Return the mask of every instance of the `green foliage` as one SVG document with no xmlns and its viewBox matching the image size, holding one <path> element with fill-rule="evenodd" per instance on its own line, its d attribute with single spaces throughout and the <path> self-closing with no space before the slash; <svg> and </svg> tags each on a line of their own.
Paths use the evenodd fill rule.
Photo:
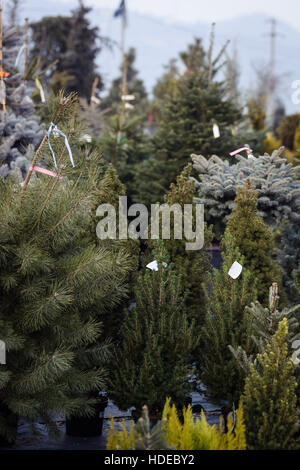
<svg viewBox="0 0 300 470">
<path fill-rule="evenodd" d="M 53 77 L 57 93 L 57 83 L 58 77 L 63 77 L 64 85 L 68 93 L 74 91 L 89 100 L 91 96 L 93 81 L 98 75 L 95 60 L 103 45 L 107 45 L 107 40 L 99 35 L 99 30 L 90 26 L 87 16 L 91 9 L 81 4 L 77 9 L 72 12 L 72 16 L 68 17 L 46 17 L 37 22 L 31 24 L 33 47 L 30 54 L 32 58 L 40 57 L 41 65 L 43 68 L 56 61 L 58 62 L 49 75 L 49 87 L 51 87 L 51 80 Z M 99 39 L 102 46 L 98 47 Z M 61 78 L 60 79 L 60 85 L 62 85 Z"/>
<path fill-rule="evenodd" d="M 109 350 L 109 339 L 103 335 L 102 317 L 118 305 L 126 295 L 125 279 L 130 270 L 131 260 L 128 254 L 114 251 L 104 246 L 96 246 L 90 243 L 90 217 L 89 212 L 93 199 L 93 192 L 100 174 L 79 161 L 80 170 L 71 168 L 62 140 L 53 138 L 52 142 L 60 167 L 58 171 L 62 178 L 39 175 L 21 185 L 11 178 L 0 179 L 0 338 L 6 343 L 7 355 L 7 365 L 1 365 L 0 380 L 0 406 L 4 405 L 12 415 L 25 417 L 33 424 L 40 416 L 50 425 L 54 413 L 63 413 L 68 417 L 75 414 L 92 416 L 97 399 L 92 396 L 104 387 L 106 376 L 105 366 Z M 53 103 L 53 118 L 68 135 L 73 124 L 76 105 L 72 96 L 64 98 L 60 96 Z M 5 414 L 1 413 L 0 434 L 12 439 Z M 43 144 L 35 155 L 35 163 L 40 155 L 49 161 L 49 149 Z"/>
<path fill-rule="evenodd" d="M 254 160 L 238 155 L 236 163 L 230 164 L 215 156 L 207 159 L 201 155 L 192 155 L 194 168 L 199 175 L 199 181 L 195 182 L 199 193 L 199 202 L 205 204 L 207 221 L 214 224 L 215 233 L 219 236 L 224 232 L 225 226 L 233 208 L 238 188 L 245 185 L 246 181 L 250 180 L 253 187 L 258 191 L 258 215 L 262 217 L 265 223 L 272 228 L 277 226 L 285 220 L 292 221 L 298 217 L 300 202 L 299 192 L 300 184 L 295 178 L 299 167 L 294 167 L 281 155 L 285 149 L 281 148 L 270 155 L 259 156 Z"/>
<path fill-rule="evenodd" d="M 32 92 L 36 87 L 35 83 L 31 81 L 24 81 L 22 74 L 16 68 L 15 63 L 18 53 L 24 41 L 24 33 L 23 28 L 18 27 L 14 27 L 7 28 L 4 24 L 3 35 L 3 59 L 5 66 L 5 71 L 11 74 L 5 79 L 6 97 L 6 115 L 4 115 L 1 103 L 0 120 L 0 177 L 14 174 L 21 182 L 29 169 L 33 151 L 39 144 L 44 135 L 44 131 L 39 118 L 35 113 L 34 104 L 30 97 Z"/>
<path fill-rule="evenodd" d="M 115 79 L 112 83 L 111 87 L 108 92 L 108 95 L 101 101 L 101 108 L 109 115 L 115 115 L 119 113 L 121 105 L 121 100 L 123 81 L 123 75 L 124 65 L 126 68 L 126 77 L 127 89 L 126 94 L 135 96 L 135 100 L 129 103 L 134 105 L 135 108 L 134 113 L 141 115 L 145 115 L 147 104 L 147 93 L 143 81 L 138 76 L 138 72 L 134 66 L 136 58 L 136 52 L 134 48 L 130 48 L 128 52 L 124 57 L 124 61 L 121 65 L 120 72 L 121 70 L 121 76 Z"/>
<path fill-rule="evenodd" d="M 160 450 L 165 449 L 188 450 L 245 450 L 246 446 L 245 427 L 243 417 L 243 408 L 241 404 L 236 413 L 236 425 L 234 426 L 230 415 L 228 421 L 230 431 L 226 433 L 222 433 L 222 421 L 221 419 L 219 430 L 216 425 L 210 426 L 207 422 L 203 411 L 200 419 L 193 420 L 191 406 L 183 410 L 183 425 L 178 417 L 178 413 L 175 405 L 170 406 L 170 399 L 167 399 L 163 412 L 162 421 L 158 422 L 154 427 L 151 427 L 147 407 L 143 407 L 143 414 L 136 425 L 130 424 L 130 431 L 126 430 L 124 423 L 121 426 L 121 431 L 116 431 L 114 420 L 111 420 L 107 444 L 107 450 Z"/>
<path fill-rule="evenodd" d="M 191 385 L 188 376 L 191 372 L 191 354 L 196 345 L 193 325 L 189 325 L 188 319 L 184 309 L 185 300 L 180 278 L 174 271 L 171 265 L 164 267 L 163 263 L 170 263 L 162 242 L 158 242 L 153 252 L 153 258 L 158 261 L 158 271 L 147 271 L 144 275 L 139 277 L 135 290 L 136 305 L 128 315 L 121 328 L 121 339 L 114 349 L 108 393 L 110 398 L 115 402 L 120 409 L 126 410 L 134 406 L 139 414 L 144 404 L 148 404 L 151 416 L 160 415 L 164 405 L 165 397 L 172 393 L 175 403 L 182 407 L 190 393 Z M 121 365 L 116 370 L 115 364 Z"/>
<path fill-rule="evenodd" d="M 277 132 L 278 135 L 284 146 L 291 150 L 294 150 L 295 135 L 298 127 L 300 123 L 300 114 L 296 114 L 285 117 L 280 124 L 276 132 Z"/>
<path fill-rule="evenodd" d="M 133 290 L 138 272 L 139 260 L 139 251 L 140 247 L 138 241 L 130 239 L 126 240 L 119 240 L 119 233 L 118 229 L 119 223 L 119 197 L 126 196 L 125 187 L 120 181 L 117 173 L 114 167 L 110 164 L 94 192 L 90 213 L 91 217 L 91 241 L 98 247 L 106 247 L 117 256 L 121 258 L 125 255 L 129 257 L 128 262 L 128 269 L 124 281 L 127 285 L 128 294 L 122 304 L 118 304 L 116 308 L 108 311 L 102 320 L 106 334 L 115 339 L 119 333 L 122 322 L 124 318 L 124 308 L 128 306 L 129 299 L 133 298 Z M 117 227 L 116 236 L 116 240 L 99 240 L 96 234 L 97 224 L 100 220 L 96 214 L 97 208 L 103 204 L 110 204 L 115 208 L 116 214 L 116 223 Z"/>
<path fill-rule="evenodd" d="M 137 170 L 139 166 L 145 160 L 149 153 L 149 140 L 144 133 L 142 120 L 141 116 L 136 115 L 130 118 L 127 114 L 123 123 L 121 117 L 117 115 L 103 119 L 103 129 L 100 137 L 98 140 L 98 146 L 104 156 L 105 161 L 113 164 L 117 171 L 121 181 L 125 185 L 130 204 L 134 202 L 140 203 L 142 202 L 138 197 L 139 187 L 141 183 L 137 175 Z M 148 181 L 144 182 L 148 185 Z"/>
<path fill-rule="evenodd" d="M 270 229 L 264 223 L 263 219 L 257 215 L 257 193 L 250 185 L 249 180 L 243 188 L 238 189 L 237 196 L 235 202 L 236 205 L 231 216 L 228 221 L 227 228 L 231 235 L 237 248 L 244 258 L 244 265 L 251 274 L 254 282 L 257 281 L 257 288 L 258 300 L 262 303 L 266 303 L 268 299 L 269 287 L 274 282 L 281 283 L 281 272 L 279 266 L 273 261 L 274 249 L 274 243 Z"/>
<path fill-rule="evenodd" d="M 253 319 L 253 332 L 252 339 L 255 345 L 255 355 L 259 353 L 263 354 L 266 350 L 266 346 L 272 342 L 272 339 L 278 328 L 280 323 L 283 319 L 287 319 L 288 333 L 287 339 L 289 343 L 289 349 L 291 352 L 294 341 L 298 340 L 300 336 L 300 328 L 298 314 L 300 311 L 300 305 L 296 305 L 290 308 L 283 308 L 281 311 L 278 307 L 280 298 L 278 294 L 278 286 L 275 282 L 270 288 L 269 295 L 269 304 L 267 309 L 258 302 L 253 302 L 246 310 L 251 318 Z M 231 351 L 247 376 L 250 372 L 250 367 L 254 360 L 254 356 L 247 356 L 246 352 L 239 346 L 236 350 L 230 346 Z"/>
<path fill-rule="evenodd" d="M 246 427 L 247 447 L 252 450 L 287 450 L 295 448 L 294 434 L 297 430 L 296 393 L 296 381 L 294 375 L 294 366 L 289 356 L 288 351 L 287 337 L 288 333 L 287 318 L 280 323 L 277 331 L 264 353 L 257 356 L 258 367 L 251 366 L 251 371 L 246 380 L 244 395 L 242 397 Z"/>
<path fill-rule="evenodd" d="M 201 381 L 206 387 L 208 396 L 219 405 L 225 405 L 225 409 L 230 409 L 233 403 L 237 406 L 244 388 L 245 377 L 230 351 L 229 346 L 234 344 L 234 347 L 242 346 L 244 350 L 250 353 L 255 350 L 251 338 L 253 331 L 253 320 L 245 309 L 256 297 L 255 286 L 251 274 L 246 267 L 244 257 L 240 253 L 230 233 L 227 230 L 222 241 L 222 248 L 223 264 L 220 271 L 214 270 L 208 279 L 207 296 L 208 300 L 207 311 L 201 333 L 200 342 L 200 352 L 197 364 L 198 375 Z M 241 276 L 235 281 L 227 274 L 235 260 L 245 267 Z"/>
<path fill-rule="evenodd" d="M 187 241 L 184 236 L 182 240 L 176 240 L 174 236 L 174 214 L 170 216 L 171 224 L 170 239 L 164 241 L 164 244 L 172 263 L 175 265 L 176 271 L 181 277 L 183 289 L 186 294 L 186 306 L 189 317 L 195 319 L 196 328 L 200 327 L 205 313 L 205 297 L 203 285 L 211 268 L 210 257 L 205 249 L 211 244 L 212 238 L 211 230 L 205 226 L 205 242 L 204 246 L 201 250 L 193 251 L 186 250 L 186 245 Z M 169 192 L 165 197 L 165 203 L 171 207 L 179 204 L 182 211 L 182 230 L 184 227 L 184 208 L 185 204 L 193 204 L 193 229 L 195 232 L 196 216 L 196 206 L 194 202 L 195 188 L 193 181 L 190 180 L 192 166 L 190 163 L 178 177 L 176 184 L 172 184 Z M 153 246 L 153 242 L 149 241 L 148 246 Z"/>
</svg>

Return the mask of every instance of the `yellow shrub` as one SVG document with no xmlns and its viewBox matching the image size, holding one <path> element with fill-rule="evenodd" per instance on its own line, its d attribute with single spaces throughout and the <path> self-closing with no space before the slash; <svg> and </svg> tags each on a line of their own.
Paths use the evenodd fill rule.
<svg viewBox="0 0 300 470">
<path fill-rule="evenodd" d="M 167 448 L 172 448 L 178 450 L 246 450 L 246 431 L 243 416 L 243 408 L 241 404 L 236 413 L 236 422 L 234 428 L 232 417 L 228 416 L 228 427 L 229 431 L 225 434 L 222 430 L 223 428 L 222 417 L 220 420 L 219 430 L 216 425 L 211 426 L 208 424 L 203 411 L 200 419 L 194 420 L 191 407 L 183 410 L 183 425 L 180 420 L 175 405 L 170 405 L 170 400 L 168 397 L 163 411 L 162 420 L 156 427 L 151 430 L 153 434 L 157 434 L 158 425 L 163 435 L 167 444 Z M 111 420 L 107 446 L 107 450 L 123 449 L 121 450 L 136 449 L 137 442 L 143 438 L 140 433 L 136 431 L 136 427 L 131 423 L 129 432 L 127 432 L 123 423 L 121 431 L 116 431 L 113 420 Z M 148 416 L 144 416 L 145 423 L 147 428 L 148 421 Z M 151 439 L 151 436 L 144 436 L 145 439 Z M 162 443 L 160 449 L 164 448 Z"/>
</svg>

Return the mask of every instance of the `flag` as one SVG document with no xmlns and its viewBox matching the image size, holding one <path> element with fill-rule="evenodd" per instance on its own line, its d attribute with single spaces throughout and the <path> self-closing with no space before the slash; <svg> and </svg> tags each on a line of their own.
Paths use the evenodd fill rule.
<svg viewBox="0 0 300 470">
<path fill-rule="evenodd" d="M 126 7 L 125 0 L 121 0 L 120 6 L 119 7 L 114 13 L 114 17 L 116 18 L 120 16 L 123 16 L 125 20 L 126 18 Z"/>
</svg>

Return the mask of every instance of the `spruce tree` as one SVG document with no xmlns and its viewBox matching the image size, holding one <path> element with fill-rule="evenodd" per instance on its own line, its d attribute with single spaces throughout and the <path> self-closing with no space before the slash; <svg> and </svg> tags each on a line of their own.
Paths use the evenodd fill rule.
<svg viewBox="0 0 300 470">
<path fill-rule="evenodd" d="M 149 175 L 155 175 L 151 190 L 152 196 L 152 202 L 162 201 L 171 183 L 176 181 L 176 176 L 181 172 L 188 162 L 191 154 L 201 152 L 208 156 L 221 151 L 225 154 L 231 151 L 240 141 L 232 135 L 230 127 L 242 120 L 240 112 L 227 96 L 226 82 L 216 81 L 216 75 L 219 68 L 219 60 L 223 54 L 223 50 L 216 60 L 212 60 L 212 54 L 213 38 L 209 50 L 206 54 L 199 41 L 189 47 L 188 52 L 180 55 L 186 67 L 186 71 L 177 82 L 176 92 L 162 112 L 162 119 L 153 140 L 154 150 L 154 159 L 149 162 L 148 169 Z M 213 132 L 213 124 L 218 124 L 221 134 L 220 138 L 215 138 Z"/>
<path fill-rule="evenodd" d="M 97 69 L 95 60 L 102 47 L 108 44 L 108 40 L 100 35 L 98 27 L 91 27 L 90 23 L 87 16 L 92 9 L 85 6 L 82 0 L 80 0 L 78 7 L 72 12 L 72 16 L 64 17 L 60 16 L 56 17 L 46 17 L 37 22 L 31 24 L 33 47 L 30 54 L 32 58 L 40 57 L 41 61 L 41 67 L 46 67 L 54 61 L 58 62 L 49 74 L 49 83 L 64 82 L 64 87 L 68 93 L 73 92 L 78 92 L 80 96 L 85 98 L 89 101 L 91 97 L 93 82 L 97 76 L 99 80 L 99 86 L 102 87 L 102 81 Z"/>
<path fill-rule="evenodd" d="M 31 94 L 34 88 L 31 82 L 25 81 L 22 75 L 16 68 L 15 63 L 20 49 L 24 41 L 24 29 L 18 26 L 14 27 L 4 26 L 3 43 L 3 63 L 6 72 L 10 74 L 5 80 L 6 96 L 6 112 L 4 112 L 1 104 L 0 115 L 0 176 L 7 176 L 12 173 L 16 175 L 21 182 L 28 172 L 33 153 L 43 138 L 44 131 L 39 118 L 35 113 L 34 104 L 31 98 Z"/>
<path fill-rule="evenodd" d="M 274 253 L 274 243 L 270 229 L 264 223 L 263 219 L 257 215 L 257 192 L 251 186 L 248 180 L 246 185 L 238 190 L 232 215 L 228 220 L 227 229 L 231 235 L 237 248 L 244 258 L 244 266 L 252 275 L 253 281 L 257 281 L 257 291 L 258 299 L 261 303 L 266 304 L 268 300 L 269 286 L 276 282 L 281 284 L 281 271 L 279 267 L 273 259 Z"/>
<path fill-rule="evenodd" d="M 0 202 L 1 207 L 0 242 L 0 339 L 6 343 L 7 365 L 1 365 L 0 378 L 0 434 L 13 441 L 15 430 L 8 425 L 17 416 L 23 416 L 33 424 L 38 417 L 42 417 L 48 425 L 53 427 L 53 413 L 63 413 L 68 417 L 75 415 L 92 415 L 97 401 L 95 397 L 105 384 L 108 334 L 101 335 L 103 326 L 101 322 L 103 315 L 122 301 L 126 293 L 125 279 L 131 262 L 128 255 L 114 252 L 105 247 L 91 245 L 89 236 L 90 228 L 89 210 L 93 200 L 93 193 L 99 176 L 95 169 L 83 168 L 76 179 L 65 148 L 59 139 L 51 139 L 59 167 L 54 176 L 39 174 L 33 181 L 31 169 L 22 186 L 12 178 L 1 179 Z M 74 99 L 70 97 L 59 97 L 52 120 L 69 135 L 73 125 Z M 31 164 L 35 167 L 41 157 L 51 160 L 50 151 L 46 146 L 46 134 Z"/>
<path fill-rule="evenodd" d="M 228 275 L 229 270 L 235 261 L 245 266 L 244 258 L 240 253 L 231 234 L 227 230 L 222 241 L 222 248 L 223 264 L 220 270 L 214 269 L 208 279 L 207 296 L 207 309 L 200 337 L 199 357 L 197 361 L 198 376 L 206 388 L 206 392 L 210 399 L 222 408 L 225 419 L 233 404 L 237 407 L 244 388 L 245 376 L 229 349 L 230 345 L 242 346 L 245 351 L 249 353 L 255 350 L 251 338 L 253 331 L 252 319 L 245 309 L 256 299 L 256 289 L 250 273 L 246 267 L 239 278 L 235 280 Z"/>
<path fill-rule="evenodd" d="M 158 261 L 158 271 L 148 271 L 139 278 L 135 289 L 136 305 L 128 314 L 122 326 L 120 340 L 114 350 L 112 366 L 110 370 L 110 380 L 108 394 L 120 409 L 125 410 L 131 407 L 135 407 L 137 413 L 141 413 L 143 405 L 148 404 L 150 417 L 161 416 L 166 397 L 172 395 L 175 404 L 182 407 L 188 398 L 191 390 L 191 384 L 188 377 L 191 372 L 191 353 L 196 344 L 193 325 L 189 325 L 188 320 L 184 307 L 184 294 L 181 283 L 180 278 L 169 263 L 169 259 L 162 243 L 158 242 L 152 257 Z M 116 361 L 120 366 L 117 370 L 115 366 Z"/>
<path fill-rule="evenodd" d="M 295 449 L 295 441 L 294 436 L 297 430 L 296 391 L 296 381 L 294 375 L 294 366 L 288 352 L 287 337 L 288 333 L 287 318 L 280 323 L 277 331 L 264 353 L 257 356 L 258 364 L 256 368 L 252 364 L 250 375 L 246 378 L 245 390 L 242 399 L 243 400 L 247 445 L 249 450 L 286 450 Z"/>
<path fill-rule="evenodd" d="M 265 154 L 254 159 L 245 158 L 244 155 L 237 155 L 231 164 L 216 156 L 208 159 L 201 155 L 192 155 L 195 170 L 200 178 L 195 182 L 199 197 L 199 201 L 205 205 L 207 222 L 214 224 L 216 236 L 223 235 L 228 218 L 234 206 L 234 201 L 236 197 L 238 188 L 244 185 L 249 178 L 252 186 L 258 191 L 258 213 L 267 225 L 273 228 L 285 221 L 292 222 L 298 218 L 300 203 L 299 191 L 300 182 L 295 179 L 300 167 L 294 166 L 284 158 L 284 149 L 280 148 L 269 155 Z"/>
</svg>

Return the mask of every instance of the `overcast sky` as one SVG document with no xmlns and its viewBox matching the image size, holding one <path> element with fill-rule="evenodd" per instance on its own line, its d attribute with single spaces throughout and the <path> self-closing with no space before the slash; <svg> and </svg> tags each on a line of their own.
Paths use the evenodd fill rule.
<svg viewBox="0 0 300 470">
<path fill-rule="evenodd" d="M 300 31 L 300 4 L 299 0 L 213 0 L 210 1 L 205 0 L 127 0 L 128 8 L 144 14 L 150 14 L 165 18 L 171 21 L 195 22 L 200 21 L 209 22 L 230 19 L 237 16 L 259 12 L 280 18 Z M 86 4 L 115 9 L 119 6 L 120 0 L 86 0 Z M 73 0 L 63 0 L 65 3 L 76 4 Z"/>
</svg>

